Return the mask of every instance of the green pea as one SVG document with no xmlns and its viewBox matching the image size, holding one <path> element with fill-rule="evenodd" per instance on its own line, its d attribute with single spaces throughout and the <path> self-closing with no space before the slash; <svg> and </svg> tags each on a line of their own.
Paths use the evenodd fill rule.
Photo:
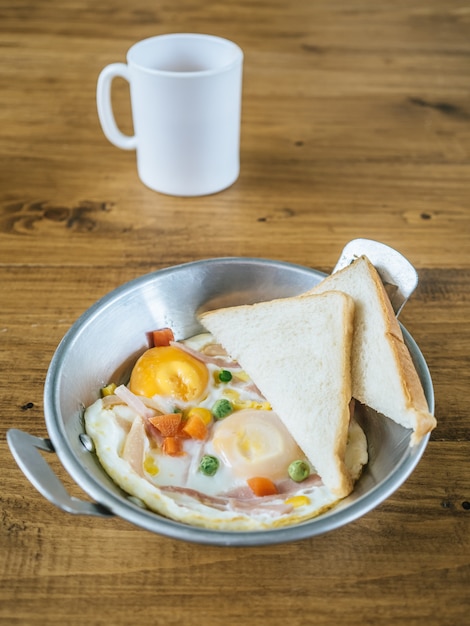
<svg viewBox="0 0 470 626">
<path fill-rule="evenodd" d="M 217 400 L 213 406 L 211 411 L 215 419 L 222 419 L 229 415 L 229 414 L 233 412 L 233 407 L 230 401 L 226 398 L 222 398 Z"/>
<path fill-rule="evenodd" d="M 218 375 L 219 380 L 222 382 L 228 382 L 232 380 L 232 375 L 230 371 L 226 370 L 221 370 Z"/>
<path fill-rule="evenodd" d="M 214 456 L 208 455 L 204 455 L 200 461 L 199 468 L 202 473 L 208 476 L 213 476 L 217 471 L 219 467 L 219 460 Z"/>
<path fill-rule="evenodd" d="M 295 460 L 289 465 L 288 469 L 288 473 L 291 479 L 297 482 L 301 482 L 307 478 L 310 474 L 310 469 L 309 464 L 302 460 Z"/>
</svg>

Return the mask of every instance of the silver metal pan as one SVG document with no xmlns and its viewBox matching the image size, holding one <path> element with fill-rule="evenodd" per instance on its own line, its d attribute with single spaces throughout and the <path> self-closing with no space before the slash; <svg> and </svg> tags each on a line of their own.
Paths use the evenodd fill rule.
<svg viewBox="0 0 470 626">
<path fill-rule="evenodd" d="M 329 512 L 308 522 L 285 528 L 253 532 L 223 532 L 193 527 L 167 519 L 141 507 L 112 482 L 101 466 L 84 436 L 83 409 L 98 398 L 100 388 L 111 380 L 126 382 L 135 359 L 147 348 L 146 332 L 157 327 L 171 326 L 178 340 L 201 331 L 195 316 L 199 310 L 259 301 L 299 294 L 311 288 L 325 276 L 321 272 L 287 263 L 254 258 L 220 258 L 185 264 L 145 275 L 121 286 L 101 299 L 80 317 L 63 338 L 54 355 L 47 374 L 44 393 L 45 421 L 49 437 L 42 439 L 14 429 L 6 433 L 10 449 L 22 471 L 44 497 L 67 513 L 106 517 L 117 516 L 149 531 L 173 538 L 204 544 L 235 546 L 265 545 L 297 540 L 322 534 L 342 526 L 362 516 L 381 503 L 405 481 L 421 458 L 430 436 L 425 437 L 418 446 L 409 447 L 410 433 L 386 418 L 362 408 L 357 417 L 367 433 L 370 460 L 352 494 Z M 93 501 L 81 500 L 70 496 L 39 450 L 56 453 L 67 472 Z M 410 334 L 403 328 L 404 336 L 421 379 L 430 411 L 434 410 L 432 381 L 424 358 Z"/>
</svg>

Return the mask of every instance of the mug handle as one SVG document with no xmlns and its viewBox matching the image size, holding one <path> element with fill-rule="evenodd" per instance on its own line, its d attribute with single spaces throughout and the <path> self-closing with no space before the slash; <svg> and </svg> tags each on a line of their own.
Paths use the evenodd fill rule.
<svg viewBox="0 0 470 626">
<path fill-rule="evenodd" d="M 130 83 L 130 75 L 128 66 L 123 63 L 115 63 L 107 66 L 102 70 L 98 78 L 96 96 L 97 102 L 98 116 L 104 133 L 107 139 L 113 144 L 119 148 L 127 150 L 131 150 L 136 149 L 136 139 L 135 135 L 130 136 L 125 134 L 120 131 L 116 123 L 112 107 L 111 96 L 111 92 L 112 82 L 115 77 L 121 77 Z"/>
</svg>

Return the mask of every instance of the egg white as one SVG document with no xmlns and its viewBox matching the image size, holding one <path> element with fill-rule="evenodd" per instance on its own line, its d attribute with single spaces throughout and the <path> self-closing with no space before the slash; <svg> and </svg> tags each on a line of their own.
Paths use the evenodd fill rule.
<svg viewBox="0 0 470 626">
<path fill-rule="evenodd" d="M 218 471 L 212 476 L 207 476 L 198 470 L 200 459 L 205 453 L 222 458 L 220 445 L 214 445 L 212 437 L 205 441 L 184 440 L 184 456 L 165 456 L 147 435 L 142 438 L 142 460 L 137 469 L 122 456 L 126 441 L 132 426 L 144 429 L 142 417 L 125 404 L 109 404 L 100 399 L 85 410 L 86 431 L 93 440 L 98 458 L 106 473 L 130 496 L 138 499 L 152 511 L 175 520 L 206 528 L 238 531 L 267 529 L 293 524 L 317 516 L 334 505 L 339 499 L 322 484 L 298 483 L 286 493 L 268 498 L 256 498 L 247 492 L 246 472 L 221 461 Z M 196 405 L 210 408 L 221 395 L 233 391 L 242 405 L 253 411 L 253 406 L 266 408 L 264 400 L 247 380 L 245 386 L 235 375 L 240 371 L 233 369 L 234 381 L 223 385 L 215 384 L 213 375 L 220 367 L 208 363 L 210 383 L 205 398 Z M 367 441 L 364 433 L 358 424 L 352 419 L 345 461 L 355 480 L 359 477 L 362 467 L 367 461 Z M 212 342 L 212 337 L 206 333 L 184 342 L 192 349 L 201 350 Z M 158 398 L 167 408 L 174 405 L 174 400 Z M 216 433 L 223 425 L 223 420 L 211 429 Z M 274 421 L 279 418 L 271 411 Z M 243 498 L 251 495 L 249 503 Z"/>
</svg>

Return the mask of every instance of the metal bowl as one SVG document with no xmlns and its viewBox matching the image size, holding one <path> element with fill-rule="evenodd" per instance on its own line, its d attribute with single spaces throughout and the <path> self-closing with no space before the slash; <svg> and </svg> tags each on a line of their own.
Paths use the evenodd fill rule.
<svg viewBox="0 0 470 626">
<path fill-rule="evenodd" d="M 19 430 L 10 430 L 7 435 L 10 448 L 18 464 L 29 479 L 46 498 L 67 512 L 107 517 L 115 515 L 149 531 L 177 539 L 204 544 L 235 546 L 266 545 L 298 540 L 322 534 L 342 526 L 362 516 L 381 503 L 407 479 L 425 450 L 429 435 L 417 446 L 410 448 L 410 433 L 390 420 L 367 409 L 359 410 L 357 416 L 368 437 L 369 461 L 353 493 L 328 512 L 307 522 L 272 530 L 240 532 L 215 531 L 175 522 L 143 508 L 116 485 L 103 470 L 84 435 L 83 409 L 98 398 L 100 388 L 111 380 L 126 382 L 136 358 L 147 348 L 146 333 L 156 327 L 171 326 L 178 340 L 202 331 L 195 314 L 199 311 L 296 295 L 308 290 L 325 277 L 323 273 L 293 264 L 253 258 L 220 258 L 185 264 L 148 274 L 122 285 L 101 299 L 80 317 L 63 338 L 54 355 L 47 374 L 44 397 L 45 418 L 49 439 L 41 439 Z M 76 482 L 95 502 L 80 500 L 69 495 L 38 449 L 56 452 L 63 466 Z M 430 411 L 434 409 L 433 386 L 426 363 L 418 347 L 408 332 L 402 326 L 405 339 L 422 382 Z"/>
</svg>

